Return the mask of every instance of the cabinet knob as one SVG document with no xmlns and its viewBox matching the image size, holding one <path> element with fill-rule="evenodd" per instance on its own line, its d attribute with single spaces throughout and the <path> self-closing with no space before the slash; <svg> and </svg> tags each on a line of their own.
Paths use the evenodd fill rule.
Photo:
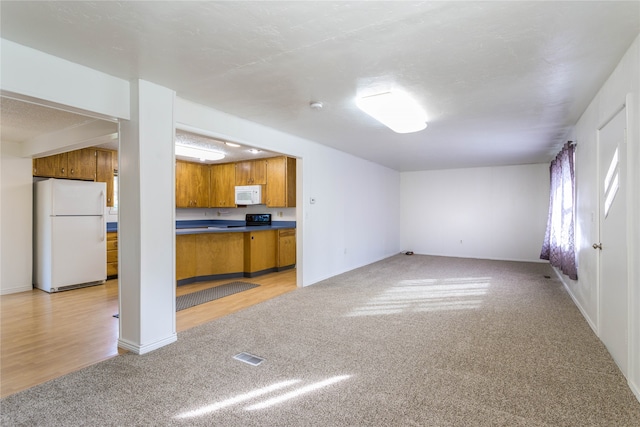
<svg viewBox="0 0 640 427">
<path fill-rule="evenodd" d="M 70 172 L 72 174 L 74 174 L 75 173 L 73 167 Z"/>
<path fill-rule="evenodd" d="M 61 173 L 65 173 L 65 168 L 61 168 Z"/>
</svg>

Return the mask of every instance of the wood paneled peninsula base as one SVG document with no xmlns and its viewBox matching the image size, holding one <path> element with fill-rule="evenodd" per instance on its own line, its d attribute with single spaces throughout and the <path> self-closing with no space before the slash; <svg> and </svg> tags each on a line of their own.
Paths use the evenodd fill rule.
<svg viewBox="0 0 640 427">
<path fill-rule="evenodd" d="M 255 277 L 260 275 L 296 267 L 296 257 L 295 229 L 290 228 L 254 227 L 249 227 L 225 232 L 220 230 L 205 232 L 201 229 L 193 230 L 180 230 L 176 237 L 176 281 L 178 286 L 197 282 L 242 277 Z"/>
</svg>

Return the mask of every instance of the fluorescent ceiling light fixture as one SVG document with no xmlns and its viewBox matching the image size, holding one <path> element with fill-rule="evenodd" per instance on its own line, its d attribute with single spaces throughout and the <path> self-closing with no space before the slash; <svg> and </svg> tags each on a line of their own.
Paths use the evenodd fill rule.
<svg viewBox="0 0 640 427">
<path fill-rule="evenodd" d="M 235 147 L 236 147 L 236 148 L 241 146 L 241 145 L 236 143 L 230 142 L 229 143 L 228 141 L 224 143 L 228 146 Z"/>
<path fill-rule="evenodd" d="M 422 108 L 406 93 L 398 91 L 390 91 L 356 99 L 356 104 L 360 109 L 397 133 L 408 133 L 420 131 L 427 127 L 427 119 L 426 114 Z"/>
<path fill-rule="evenodd" d="M 202 161 L 209 161 L 220 160 L 226 156 L 222 153 L 205 148 L 188 145 L 176 144 L 175 147 L 175 155 L 178 156 L 189 157 L 198 159 Z"/>
</svg>

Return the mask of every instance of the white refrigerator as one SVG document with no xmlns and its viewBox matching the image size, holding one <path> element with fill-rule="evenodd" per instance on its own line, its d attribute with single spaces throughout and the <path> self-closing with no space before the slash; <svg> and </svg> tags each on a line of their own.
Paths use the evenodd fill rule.
<svg viewBox="0 0 640 427">
<path fill-rule="evenodd" d="M 54 292 L 105 283 L 106 278 L 106 225 L 105 218 L 106 196 L 106 183 L 57 179 L 48 179 L 34 183 L 34 271 L 33 278 L 34 286 L 47 292 Z"/>
</svg>

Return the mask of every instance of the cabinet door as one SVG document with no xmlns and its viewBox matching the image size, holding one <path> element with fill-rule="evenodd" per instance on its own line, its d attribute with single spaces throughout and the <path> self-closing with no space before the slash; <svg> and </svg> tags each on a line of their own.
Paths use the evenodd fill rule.
<svg viewBox="0 0 640 427">
<path fill-rule="evenodd" d="M 67 153 L 67 166 L 68 170 L 67 177 L 73 179 L 89 180 L 93 181 L 96 176 L 96 149 L 85 148 L 87 149 L 75 150 Z"/>
<path fill-rule="evenodd" d="M 267 166 L 266 160 L 260 160 L 252 161 L 251 169 L 252 171 L 252 185 L 259 185 L 257 184 L 263 185 L 267 183 Z"/>
<path fill-rule="evenodd" d="M 250 185 L 252 177 L 251 172 L 251 163 L 253 162 L 247 161 L 242 162 L 237 162 L 235 165 L 235 173 L 236 185 Z"/>
<path fill-rule="evenodd" d="M 114 169 L 113 160 L 115 156 L 117 159 L 117 153 L 115 152 L 103 150 L 97 150 L 96 155 L 96 181 L 106 183 L 107 193 L 107 207 L 114 207 Z"/>
<path fill-rule="evenodd" d="M 209 206 L 210 178 L 209 165 L 203 164 L 191 163 L 191 169 L 190 178 L 191 180 L 190 185 L 192 189 L 192 207 L 196 207 L 205 208 Z"/>
<path fill-rule="evenodd" d="M 285 178 L 286 172 L 286 162 L 284 157 L 268 158 L 267 161 L 267 174 L 266 197 L 266 204 L 270 207 L 286 207 L 286 182 Z"/>
<path fill-rule="evenodd" d="M 236 166 L 232 163 L 228 163 L 226 164 L 215 164 L 210 166 L 210 192 L 209 203 L 211 207 L 235 207 L 235 183 L 236 179 L 235 175 L 236 171 Z"/>
<path fill-rule="evenodd" d="M 296 161 L 294 158 L 284 157 L 269 158 L 266 162 L 267 169 L 266 202 L 267 206 L 272 207 L 295 207 L 296 203 Z"/>
<path fill-rule="evenodd" d="M 276 238 L 277 240 L 276 230 L 266 230 L 264 231 L 255 231 L 245 233 L 245 259 L 244 266 L 245 273 L 254 273 L 269 269 L 275 268 L 277 263 L 276 255 L 277 253 Z"/>
<path fill-rule="evenodd" d="M 55 156 L 46 156 L 48 157 L 37 158 L 33 159 L 33 175 L 43 177 L 54 177 L 58 167 L 56 162 L 54 162 Z"/>
<path fill-rule="evenodd" d="M 189 167 L 187 162 L 176 161 L 175 177 L 176 181 L 175 186 L 175 199 L 176 207 L 183 208 L 191 207 L 191 195 L 189 183 Z"/>
<path fill-rule="evenodd" d="M 195 207 L 209 207 L 209 169 L 208 165 L 180 161 L 176 161 L 176 183 L 175 187 L 176 195 L 176 207 L 182 208 Z"/>
<path fill-rule="evenodd" d="M 34 159 L 33 175 L 36 176 L 46 177 L 63 178 L 67 178 L 67 153 L 62 153 L 60 154 Z"/>
<path fill-rule="evenodd" d="M 296 261 L 296 242 L 295 229 L 287 229 L 285 230 L 279 230 L 278 249 L 278 267 L 285 267 L 295 265 Z"/>
<path fill-rule="evenodd" d="M 177 235 L 175 241 L 176 265 L 176 281 L 194 277 L 196 276 L 196 234 L 190 234 L 188 235 Z"/>
<path fill-rule="evenodd" d="M 107 249 L 107 263 L 106 267 L 107 271 L 107 279 L 112 279 L 118 276 L 118 249 L 117 232 L 107 232 L 107 241 L 106 245 Z"/>
<path fill-rule="evenodd" d="M 267 177 L 266 176 L 266 160 L 254 160 L 252 161 L 244 161 L 236 163 L 236 185 L 251 185 L 266 184 Z"/>
</svg>

